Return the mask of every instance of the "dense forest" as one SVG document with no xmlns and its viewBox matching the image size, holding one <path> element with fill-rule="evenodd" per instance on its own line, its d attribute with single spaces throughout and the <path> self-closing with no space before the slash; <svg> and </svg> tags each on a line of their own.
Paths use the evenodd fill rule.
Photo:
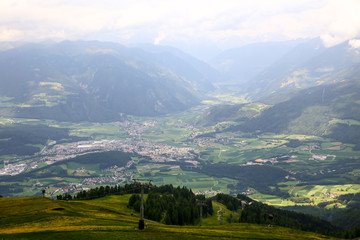
<svg viewBox="0 0 360 240">
<path fill-rule="evenodd" d="M 144 206 L 145 217 L 149 219 L 167 224 L 176 225 L 191 225 L 195 224 L 195 221 L 199 219 L 200 213 L 199 203 L 203 203 L 202 211 L 203 217 L 206 217 L 213 214 L 212 202 L 211 199 L 207 199 L 203 196 L 197 196 L 189 189 L 185 187 L 174 187 L 172 185 L 154 186 L 150 190 L 145 188 L 144 192 L 148 194 Z M 140 211 L 140 188 L 130 184 L 127 184 L 123 186 L 103 186 L 94 188 L 87 191 L 81 191 L 73 196 L 67 193 L 57 196 L 57 200 L 88 200 L 103 197 L 107 195 L 137 193 L 130 196 L 128 207 L 132 208 L 136 211 Z"/>
<path fill-rule="evenodd" d="M 62 195 L 58 195 L 56 196 L 58 200 L 89 200 L 98 198 L 103 197 L 109 195 L 118 195 L 132 193 L 140 193 L 140 189 L 136 188 L 131 188 L 133 187 L 129 184 L 125 184 L 124 186 L 102 186 L 94 188 L 92 188 L 86 191 L 86 190 L 81 191 L 75 194 L 74 196 L 70 194 L 66 193 Z M 148 193 L 147 189 L 144 193 Z"/>
<path fill-rule="evenodd" d="M 170 185 L 169 191 L 165 192 L 159 188 L 154 191 L 150 191 L 144 204 L 144 213 L 146 218 L 167 224 L 176 225 L 194 225 L 199 218 L 200 214 L 200 204 L 202 204 L 202 216 L 206 217 L 213 214 L 212 202 L 211 199 L 207 199 L 203 196 L 196 196 L 192 191 L 185 187 L 179 188 L 181 187 L 174 188 Z M 137 211 L 140 211 L 140 195 L 132 195 L 129 201 L 128 207 L 133 208 Z"/>
</svg>

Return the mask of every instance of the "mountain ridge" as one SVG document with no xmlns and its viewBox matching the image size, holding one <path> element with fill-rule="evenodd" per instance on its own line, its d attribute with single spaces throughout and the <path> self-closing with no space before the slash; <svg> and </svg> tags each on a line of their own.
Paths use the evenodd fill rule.
<svg viewBox="0 0 360 240">
<path fill-rule="evenodd" d="M 334 83 L 338 80 L 332 76 L 360 62 L 360 57 L 357 49 L 351 46 L 350 41 L 346 41 L 333 47 L 325 48 L 320 39 L 314 39 L 297 46 L 280 59 L 253 79 L 247 82 L 244 92 L 246 92 L 256 99 L 267 97 L 281 92 L 285 92 L 291 90 L 303 89 L 324 84 Z"/>
<path fill-rule="evenodd" d="M 58 43 L 30 44 L 0 52 L 0 60 L 1 66 L 0 83 L 4 86 L 0 91 L 2 102 L 12 106 L 11 108 L 3 107 L 1 113 L 13 117 L 39 117 L 53 119 L 77 121 L 81 120 L 100 121 L 122 119 L 123 114 L 142 115 L 152 116 L 184 110 L 200 103 L 202 92 L 210 91 L 213 87 L 206 77 L 201 80 L 208 85 L 202 89 L 197 89 L 200 83 L 196 83 L 198 77 L 186 76 L 185 72 L 189 70 L 196 72 L 191 64 L 187 64 L 175 74 L 169 67 L 160 64 L 155 55 L 128 48 L 118 44 L 93 41 L 89 42 L 83 41 L 72 42 L 66 41 Z M 177 63 L 185 61 L 169 53 L 164 59 L 176 59 Z M 198 71 L 196 76 L 202 76 Z M 33 111 L 40 115 L 33 114 Z M 181 71 L 185 74 L 180 75 Z"/>
<path fill-rule="evenodd" d="M 358 76 L 358 63 L 332 77 L 337 78 L 336 83 L 317 86 L 294 92 L 289 92 L 287 96 L 283 97 L 282 101 L 273 101 L 270 97 L 270 101 L 264 101 L 256 103 L 221 106 L 215 106 L 207 110 L 200 119 L 199 124 L 208 125 L 214 125 L 220 122 L 234 122 L 233 126 L 229 127 L 226 131 L 261 132 L 269 132 L 287 134 L 301 134 L 321 136 L 327 136 L 336 139 L 341 139 L 345 142 L 356 144 L 357 133 L 356 129 L 360 120 L 360 111 L 359 98 L 357 92 L 360 91 L 360 82 Z M 344 131 L 341 135 L 339 128 Z M 345 124 L 352 121 L 354 124 Z M 351 136 L 345 133 L 352 132 Z"/>
</svg>

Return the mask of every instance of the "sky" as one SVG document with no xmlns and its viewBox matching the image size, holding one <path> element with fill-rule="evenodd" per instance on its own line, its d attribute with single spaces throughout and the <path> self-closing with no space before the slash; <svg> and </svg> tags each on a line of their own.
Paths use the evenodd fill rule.
<svg viewBox="0 0 360 240">
<path fill-rule="evenodd" d="M 174 46 L 184 50 L 193 51 L 204 49 L 223 50 L 256 42 L 295 40 L 301 38 L 313 38 L 320 37 L 324 42 L 326 46 L 331 46 L 360 36 L 360 0 L 234 0 L 0 0 L 0 42 L 11 41 L 40 41 L 49 39 L 56 40 L 94 40 L 118 42 L 127 45 L 142 43 L 148 43 Z"/>
</svg>

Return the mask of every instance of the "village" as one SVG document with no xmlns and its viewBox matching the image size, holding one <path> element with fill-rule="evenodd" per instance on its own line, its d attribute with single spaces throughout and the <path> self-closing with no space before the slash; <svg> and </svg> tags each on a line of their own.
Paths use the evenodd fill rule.
<svg viewBox="0 0 360 240">
<path fill-rule="evenodd" d="M 53 140 L 48 142 L 39 152 L 24 161 L 18 159 L 4 160 L 4 168 L 0 168 L 0 175 L 17 175 L 30 170 L 53 164 L 87 154 L 111 151 L 120 151 L 130 153 L 134 153 L 144 157 L 154 164 L 158 163 L 179 164 L 188 169 L 201 168 L 201 164 L 197 159 L 200 153 L 199 148 L 193 147 L 195 145 L 213 147 L 217 144 L 233 144 L 238 147 L 248 145 L 247 141 L 242 140 L 240 144 L 234 144 L 234 137 L 217 134 L 213 136 L 199 135 L 194 134 L 199 130 L 192 126 L 181 122 L 173 123 L 177 127 L 188 129 L 194 131 L 188 136 L 188 140 L 184 142 L 183 147 L 174 146 L 149 140 L 143 137 L 144 132 L 150 128 L 157 128 L 157 121 L 139 122 L 126 121 L 122 122 L 117 122 L 113 124 L 126 131 L 127 138 L 123 139 L 109 139 L 80 141 L 65 144 L 57 142 Z M 89 189 L 93 186 L 105 185 L 124 184 L 132 181 L 135 175 L 139 173 L 136 169 L 138 161 L 130 158 L 125 166 L 119 167 L 115 165 L 95 173 L 90 173 L 88 169 L 81 167 L 74 169 L 71 174 L 79 178 L 77 182 L 71 182 L 64 186 L 58 186 L 46 187 L 40 182 L 35 183 L 33 187 L 41 189 L 46 188 L 48 195 L 61 194 L 68 192 L 77 192 Z M 281 155 L 276 157 L 264 158 L 259 158 L 248 161 L 241 165 L 262 165 L 269 164 L 273 165 L 281 163 L 289 163 L 298 161 L 296 155 Z M 306 148 L 300 148 L 301 151 L 307 151 L 313 155 L 308 160 L 318 160 L 323 161 L 330 157 L 335 158 L 335 155 L 317 155 L 312 153 L 312 150 L 322 149 L 319 144 L 314 144 Z M 219 192 L 210 189 L 197 193 L 200 194 L 213 195 Z M 244 194 L 251 195 L 253 191 L 249 191 Z"/>
<path fill-rule="evenodd" d="M 4 162 L 4 168 L 0 169 L 0 176 L 3 175 L 11 175 L 11 176 L 19 174 L 23 172 L 27 169 L 27 164 L 23 163 L 15 164 L 10 164 L 6 159 Z"/>
<path fill-rule="evenodd" d="M 126 130 L 129 138 L 123 139 L 107 140 L 107 139 L 96 141 L 92 140 L 75 142 L 66 144 L 59 144 L 55 141 L 51 141 L 39 152 L 32 156 L 32 160 L 27 162 L 15 159 L 4 161 L 4 168 L 0 168 L 0 175 L 16 175 L 24 172 L 28 169 L 35 169 L 45 164 L 50 165 L 82 155 L 86 154 L 110 151 L 119 151 L 131 153 L 135 153 L 141 156 L 146 157 L 155 163 L 177 162 L 180 161 L 193 168 L 199 167 L 199 162 L 195 160 L 199 151 L 189 147 L 177 147 L 153 142 L 146 140 L 141 137 L 142 133 L 147 129 L 155 126 L 155 122 L 148 122 L 138 123 L 126 121 L 115 124 Z M 70 183 L 65 187 L 45 187 L 48 195 L 61 194 L 68 192 L 76 192 L 86 190 L 91 186 L 110 184 L 124 184 L 132 179 L 137 172 L 129 169 L 135 164 L 135 160 L 130 159 L 124 167 L 113 166 L 109 168 L 100 170 L 104 173 L 96 176 L 91 176 L 86 168 L 82 168 L 74 169 L 73 176 L 83 177 L 81 181 L 76 183 Z M 32 185 L 36 188 L 43 188 L 43 184 L 39 181 Z"/>
<path fill-rule="evenodd" d="M 48 146 L 34 156 L 34 160 L 29 163 L 26 163 L 22 161 L 17 161 L 13 163 L 9 163 L 9 159 L 4 161 L 4 168 L 0 168 L 0 175 L 16 175 L 25 171 L 29 168 L 36 169 L 42 163 L 49 165 L 65 160 L 77 157 L 77 156 L 92 153 L 110 151 L 120 151 L 138 154 L 142 156 L 151 158 L 153 162 L 174 162 L 178 161 L 185 162 L 189 165 L 193 165 L 193 167 L 197 167 L 200 162 L 194 161 L 194 160 L 199 152 L 197 149 L 186 147 L 178 147 L 162 144 L 146 141 L 142 139 L 126 139 L 124 140 L 111 140 L 89 141 L 83 141 L 71 143 L 65 145 L 55 144 L 51 146 Z"/>
</svg>

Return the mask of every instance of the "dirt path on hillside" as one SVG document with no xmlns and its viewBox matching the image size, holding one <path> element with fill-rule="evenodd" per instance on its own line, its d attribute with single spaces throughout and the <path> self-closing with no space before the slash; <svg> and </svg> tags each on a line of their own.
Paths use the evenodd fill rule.
<svg viewBox="0 0 360 240">
<path fill-rule="evenodd" d="M 218 221 L 222 220 L 221 219 L 222 206 L 221 208 L 221 206 L 215 203 L 216 206 L 220 208 L 219 209 L 217 212 Z"/>
</svg>

